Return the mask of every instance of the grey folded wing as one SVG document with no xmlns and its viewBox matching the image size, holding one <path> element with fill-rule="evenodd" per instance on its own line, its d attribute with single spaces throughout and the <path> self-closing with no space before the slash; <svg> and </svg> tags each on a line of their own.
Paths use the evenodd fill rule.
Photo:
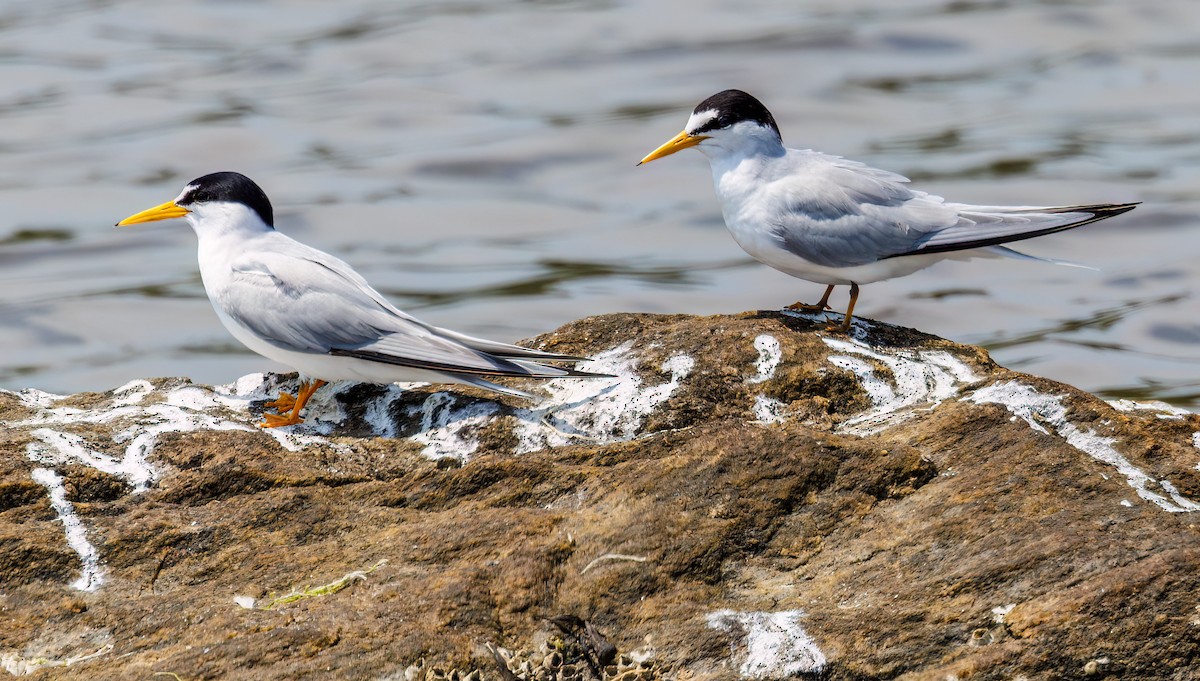
<svg viewBox="0 0 1200 681">
<path fill-rule="evenodd" d="M 772 184 L 775 209 L 769 212 L 771 233 L 782 248 L 810 262 L 827 267 L 853 267 L 911 251 L 932 232 L 955 224 L 959 217 L 941 198 L 910 189 L 902 176 L 838 158 L 808 152 L 807 162 L 818 167 Z"/>
<path fill-rule="evenodd" d="M 902 176 L 834 157 L 812 154 L 810 158 L 822 164 L 818 172 L 809 171 L 778 193 L 783 210 L 779 210 L 771 231 L 783 248 L 811 262 L 828 267 L 848 267 L 868 264 L 882 259 L 910 255 L 940 253 L 993 246 L 1066 230 L 1127 212 L 1138 204 L 1107 204 L 1055 207 L 1001 206 L 978 206 L 946 203 L 941 197 L 910 189 Z"/>
<path fill-rule="evenodd" d="M 223 288 L 215 300 L 229 316 L 267 342 L 288 351 L 352 356 L 386 363 L 445 372 L 485 375 L 528 376 L 532 375 L 563 376 L 572 374 L 572 370 L 544 367 L 544 371 L 472 348 L 399 312 L 361 279 L 339 260 L 310 254 L 262 252 L 244 255 L 233 262 L 232 284 Z M 536 357 L 538 351 L 527 351 Z"/>
</svg>

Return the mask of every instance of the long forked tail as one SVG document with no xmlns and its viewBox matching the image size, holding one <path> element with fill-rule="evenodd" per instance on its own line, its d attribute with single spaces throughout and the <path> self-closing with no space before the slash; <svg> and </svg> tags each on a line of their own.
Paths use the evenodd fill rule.
<svg viewBox="0 0 1200 681">
<path fill-rule="evenodd" d="M 577 378 L 584 379 L 607 378 L 615 378 L 615 375 L 581 371 L 573 369 L 560 369 L 564 373 L 556 375 L 547 372 L 558 367 L 549 367 L 531 362 L 519 362 L 514 362 L 527 367 L 536 372 L 525 375 L 527 377 L 547 379 L 548 378 Z M 458 382 L 471 385 L 500 393 L 529 398 L 536 396 L 521 390 L 497 384 L 486 379 L 492 377 L 447 372 L 447 375 L 452 377 Z"/>
<path fill-rule="evenodd" d="M 478 351 L 507 359 L 526 359 L 539 362 L 544 361 L 573 363 L 585 361 L 589 358 L 579 356 L 553 353 L 524 347 L 470 336 L 447 329 L 425 325 L 439 335 L 448 337 Z"/>
<path fill-rule="evenodd" d="M 1058 207 L 1045 209 L 1043 212 L 1051 214 L 1074 213 L 1089 213 L 1093 216 L 1082 221 L 1069 224 L 1066 228 L 1073 228 L 1119 215 L 1131 211 L 1142 202 L 1132 202 L 1121 204 L 1095 204 L 1091 205 Z"/>
<path fill-rule="evenodd" d="M 1135 208 L 1140 202 L 1120 204 L 1104 204 L 1050 207 L 1017 207 L 963 206 L 960 211 L 960 219 L 957 224 L 932 233 L 914 249 L 900 255 L 948 252 L 988 247 L 1032 238 L 1071 229 L 1119 215 Z"/>
</svg>

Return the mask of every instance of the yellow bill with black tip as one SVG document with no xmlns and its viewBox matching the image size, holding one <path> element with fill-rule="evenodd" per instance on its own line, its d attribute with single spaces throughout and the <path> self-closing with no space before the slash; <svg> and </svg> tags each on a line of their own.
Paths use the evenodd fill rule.
<svg viewBox="0 0 1200 681">
<path fill-rule="evenodd" d="M 656 149 L 641 160 L 638 165 L 640 165 L 675 153 L 684 149 L 698 145 L 701 141 L 708 138 L 706 135 L 692 135 L 684 130 L 670 140 Z"/>
<path fill-rule="evenodd" d="M 141 211 L 126 218 L 117 223 L 116 226 L 125 226 L 182 217 L 191 212 L 184 208 L 179 206 L 172 201 L 169 201 L 160 205 Z"/>
</svg>

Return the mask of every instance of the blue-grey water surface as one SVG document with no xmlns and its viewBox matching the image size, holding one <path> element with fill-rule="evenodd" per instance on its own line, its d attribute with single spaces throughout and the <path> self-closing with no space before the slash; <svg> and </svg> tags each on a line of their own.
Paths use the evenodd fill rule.
<svg viewBox="0 0 1200 681">
<path fill-rule="evenodd" d="M 1198 311 L 1200 232 L 1200 20 L 1194 0 L 1084 1 L 705 0 L 462 2 L 7 0 L 0 10 L 0 386 L 69 392 L 109 389 L 141 376 L 186 375 L 203 382 L 225 382 L 250 371 L 281 368 L 238 347 L 213 316 L 196 272 L 194 235 L 181 220 L 117 229 L 114 221 L 174 197 L 187 180 L 215 170 L 238 170 L 257 180 L 274 200 L 279 229 L 347 260 L 399 306 L 437 324 L 506 341 L 531 336 L 585 315 L 617 311 L 727 313 L 815 300 L 823 288 L 759 266 L 739 250 L 723 228 L 704 157 L 689 151 L 637 168 L 636 160 L 679 131 L 695 103 L 718 90 L 736 86 L 758 95 L 774 113 L 790 146 L 822 149 L 908 175 L 922 189 L 965 202 L 1033 204 L 1144 201 L 1133 214 L 1022 245 L 1030 253 L 1085 262 L 1100 271 L 1003 261 L 947 262 L 910 277 L 863 287 L 860 314 L 991 348 L 998 362 L 1103 393 L 1200 405 L 1200 319 Z"/>
</svg>

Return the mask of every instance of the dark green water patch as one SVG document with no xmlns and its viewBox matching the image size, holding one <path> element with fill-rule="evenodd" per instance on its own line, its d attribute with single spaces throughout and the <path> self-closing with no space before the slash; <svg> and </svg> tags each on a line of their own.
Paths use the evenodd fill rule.
<svg viewBox="0 0 1200 681">
<path fill-rule="evenodd" d="M 68 241 L 74 238 L 74 233 L 70 230 L 62 228 L 20 228 L 7 237 L 0 239 L 0 246 L 41 241 L 60 242 Z"/>
</svg>

